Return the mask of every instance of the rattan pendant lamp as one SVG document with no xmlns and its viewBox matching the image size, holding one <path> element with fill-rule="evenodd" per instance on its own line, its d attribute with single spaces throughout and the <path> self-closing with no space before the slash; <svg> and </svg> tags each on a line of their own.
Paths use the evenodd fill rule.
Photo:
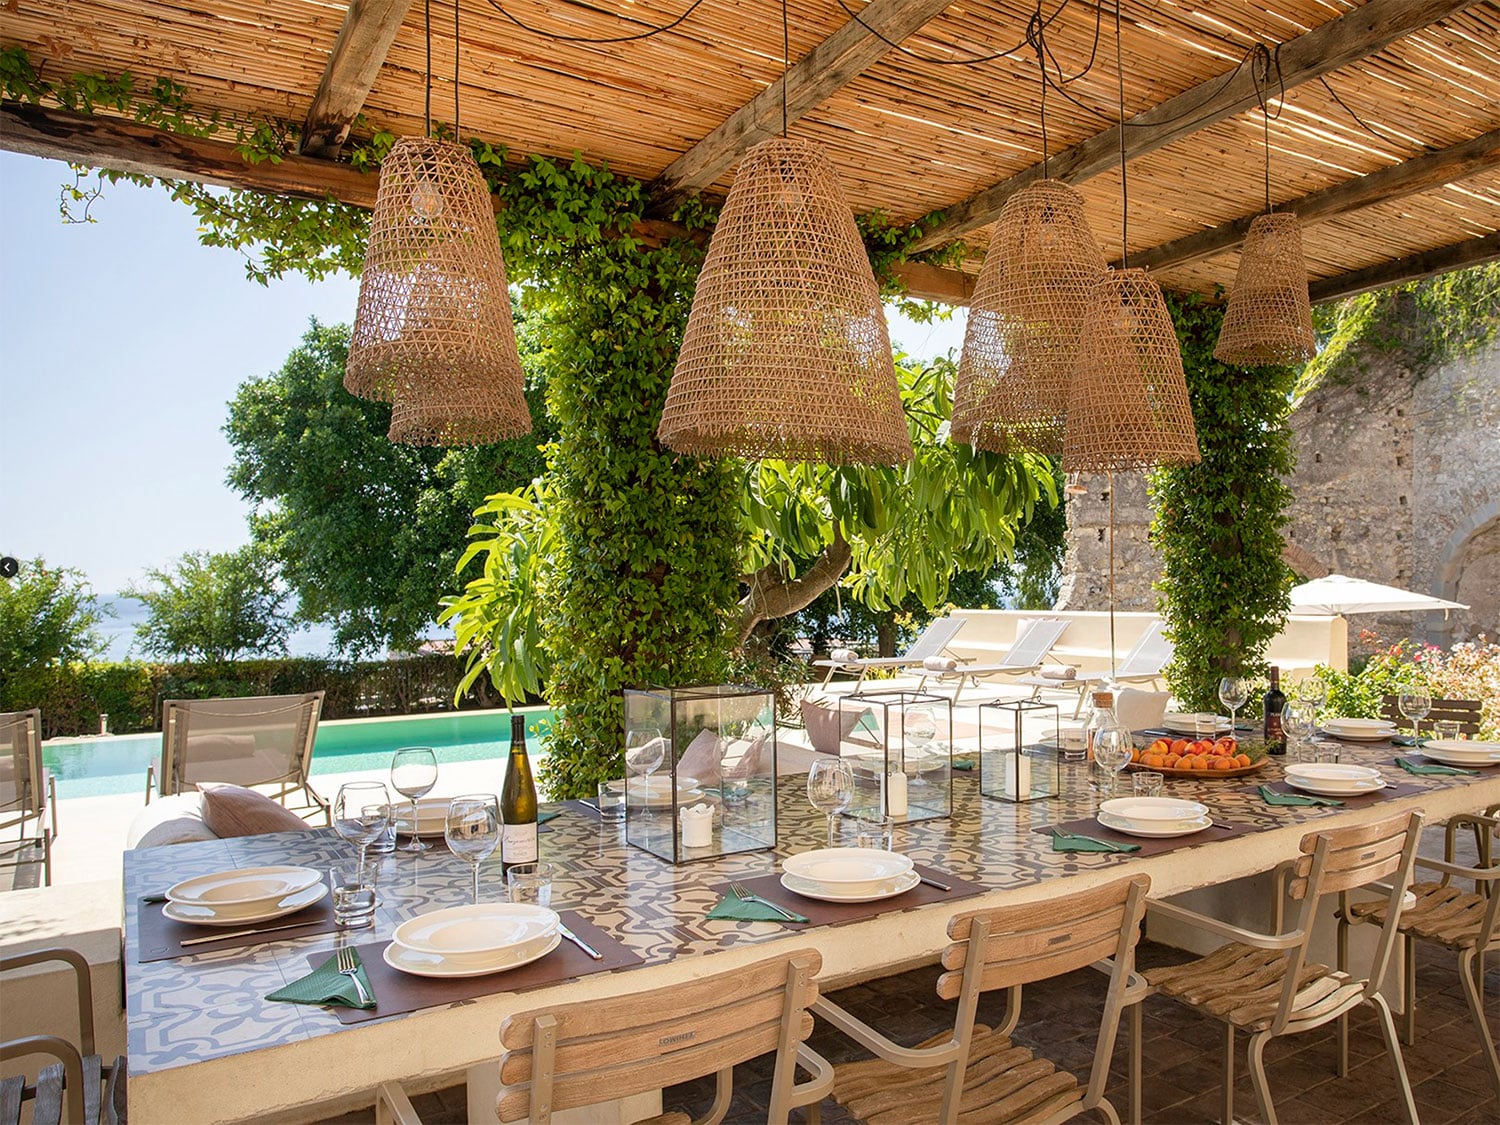
<svg viewBox="0 0 1500 1125">
<path fill-rule="evenodd" d="M 896 464 L 909 462 L 914 454 L 897 386 L 886 321 L 869 259 L 831 161 L 817 145 L 787 137 L 783 59 L 783 135 L 752 147 L 737 171 L 708 248 L 658 430 L 662 444 L 681 453 L 848 463 Z M 787 13 L 783 0 L 784 56 L 787 50 Z"/>
<path fill-rule="evenodd" d="M 1008 198 L 1001 211 L 973 295 L 955 386 L 952 430 L 953 439 L 1000 453 L 1027 451 L 1050 456 L 1062 453 L 1069 385 L 1077 359 L 1080 336 L 1094 286 L 1106 273 L 1106 263 L 1085 217 L 1083 196 L 1063 182 L 1047 179 L 1045 22 L 1039 7 L 1032 21 L 1032 38 L 1041 71 L 1041 123 L 1043 143 L 1043 178 Z"/>
<path fill-rule="evenodd" d="M 531 429 L 505 271 L 490 193 L 470 150 L 462 144 L 426 135 L 398 139 L 383 163 L 346 367 L 345 386 L 352 394 L 393 404 L 390 440 L 415 445 L 478 445 L 524 434 Z M 431 134 L 431 7 L 427 12 L 427 78 L 426 133 Z M 454 131 L 458 131 L 458 8 L 455 0 Z"/>
<path fill-rule="evenodd" d="M 1270 112 L 1267 98 L 1260 97 L 1264 131 L 1266 212 L 1253 220 L 1245 240 L 1214 354 L 1221 362 L 1245 366 L 1299 364 L 1313 358 L 1316 348 L 1299 220 L 1293 213 L 1273 213 L 1270 192 Z M 1255 75 L 1269 79 L 1272 58 L 1268 52 L 1257 52 Z"/>
</svg>

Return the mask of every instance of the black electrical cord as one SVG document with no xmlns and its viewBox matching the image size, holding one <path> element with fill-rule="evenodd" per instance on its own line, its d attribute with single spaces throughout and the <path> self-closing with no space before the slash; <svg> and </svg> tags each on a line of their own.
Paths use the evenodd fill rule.
<svg viewBox="0 0 1500 1125">
<path fill-rule="evenodd" d="M 512 14 L 494 0 L 487 0 L 490 6 L 513 24 L 523 30 L 540 37 L 557 41 L 586 44 L 613 44 L 647 39 L 675 28 L 686 20 L 704 1 L 695 0 L 677 17 L 664 25 L 648 26 L 648 30 L 635 34 L 610 37 L 594 37 L 562 35 L 531 26 Z M 619 16 L 622 21 L 631 17 Z"/>
</svg>

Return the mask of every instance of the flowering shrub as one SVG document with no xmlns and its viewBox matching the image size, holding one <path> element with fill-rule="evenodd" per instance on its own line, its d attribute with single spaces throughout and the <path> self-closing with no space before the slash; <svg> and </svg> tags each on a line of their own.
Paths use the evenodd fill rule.
<svg viewBox="0 0 1500 1125">
<path fill-rule="evenodd" d="M 1436 646 L 1403 640 L 1372 656 L 1358 672 L 1340 672 L 1321 664 L 1316 671 L 1328 688 L 1326 714 L 1347 717 L 1379 718 L 1383 695 L 1398 695 L 1403 687 L 1423 687 L 1435 698 L 1481 700 L 1481 738 L 1500 739 L 1500 644 L 1487 641 L 1481 636 L 1477 641 L 1459 643 L 1446 651 Z"/>
</svg>

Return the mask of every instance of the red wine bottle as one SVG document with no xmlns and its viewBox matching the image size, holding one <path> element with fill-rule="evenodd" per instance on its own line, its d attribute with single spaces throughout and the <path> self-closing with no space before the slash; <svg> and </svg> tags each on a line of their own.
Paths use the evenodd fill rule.
<svg viewBox="0 0 1500 1125">
<path fill-rule="evenodd" d="M 1264 738 L 1268 753 L 1274 755 L 1282 755 L 1286 753 L 1287 745 L 1282 716 L 1287 699 L 1279 686 L 1279 670 L 1275 665 L 1269 668 L 1270 687 L 1264 697 L 1264 713 L 1263 726 Z"/>
</svg>

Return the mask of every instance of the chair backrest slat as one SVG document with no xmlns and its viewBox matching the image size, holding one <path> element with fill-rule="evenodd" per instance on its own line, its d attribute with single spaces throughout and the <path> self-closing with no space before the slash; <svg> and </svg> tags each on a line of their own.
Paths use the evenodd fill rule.
<svg viewBox="0 0 1500 1125">
<path fill-rule="evenodd" d="M 906 650 L 905 657 L 912 660 L 920 660 L 940 655 L 953 639 L 964 624 L 964 619 L 944 616 L 932 620 Z"/>
<path fill-rule="evenodd" d="M 803 1042 L 812 1032 L 812 1017 L 806 1010 L 818 997 L 816 974 L 822 963 L 816 950 L 799 950 L 727 973 L 651 991 L 521 1013 L 506 1019 L 501 1029 L 501 1093 L 496 1106 L 502 1121 L 515 1121 L 533 1113 L 533 1064 L 539 1029 L 553 1037 L 551 1087 L 545 1098 L 551 1112 L 626 1096 L 720 1070 L 777 1049 L 783 1037 L 784 1015 L 791 1010 L 793 1042 Z"/>
<path fill-rule="evenodd" d="M 42 790 L 42 759 L 40 743 L 41 713 L 39 709 L 0 714 L 0 811 L 15 811 L 31 816 L 40 812 L 44 798 Z"/>
<path fill-rule="evenodd" d="M 250 786 L 283 782 L 305 785 L 324 692 L 293 695 L 199 700 L 166 700 L 163 705 L 163 738 L 161 791 L 164 796 L 207 782 Z"/>
<path fill-rule="evenodd" d="M 1350 890 L 1385 878 L 1400 868 L 1407 839 L 1409 817 L 1403 814 L 1370 824 L 1305 836 L 1301 843 L 1302 855 L 1294 866 L 1289 893 L 1294 900 L 1302 900 L 1309 890 L 1308 880 L 1319 838 L 1328 840 L 1327 856 L 1320 884 L 1315 890 L 1319 895 Z"/>
<path fill-rule="evenodd" d="M 1430 730 L 1436 721 L 1458 721 L 1460 732 L 1475 738 L 1480 732 L 1482 713 L 1482 700 L 1432 698 L 1431 708 L 1422 721 L 1424 728 Z M 1392 694 L 1382 696 L 1381 717 L 1403 725 L 1409 722 L 1401 713 L 1399 707 L 1399 696 Z"/>
</svg>

